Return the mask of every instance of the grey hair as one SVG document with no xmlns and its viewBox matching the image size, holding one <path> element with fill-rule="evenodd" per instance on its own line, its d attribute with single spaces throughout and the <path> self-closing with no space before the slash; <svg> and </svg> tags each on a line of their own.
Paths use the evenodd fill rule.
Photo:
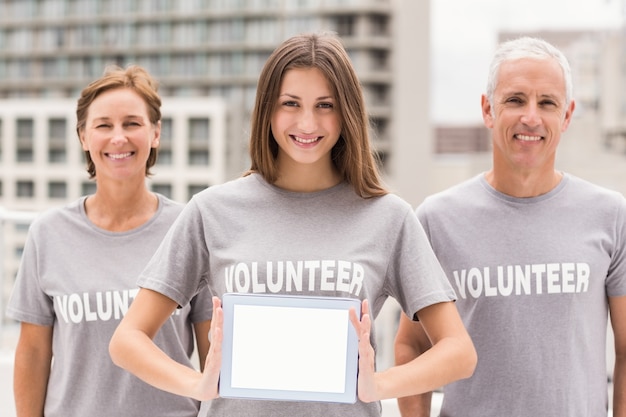
<svg viewBox="0 0 626 417">
<path fill-rule="evenodd" d="M 554 59 L 560 66 L 564 75 L 566 100 L 565 105 L 568 106 L 573 97 L 573 90 L 571 70 L 568 60 L 563 53 L 551 44 L 542 39 L 530 37 L 521 37 L 516 39 L 507 41 L 500 44 L 495 53 L 491 62 L 489 72 L 487 83 L 486 95 L 490 103 L 493 105 L 493 97 L 498 81 L 499 71 L 503 62 L 525 58 L 540 59 Z"/>
</svg>

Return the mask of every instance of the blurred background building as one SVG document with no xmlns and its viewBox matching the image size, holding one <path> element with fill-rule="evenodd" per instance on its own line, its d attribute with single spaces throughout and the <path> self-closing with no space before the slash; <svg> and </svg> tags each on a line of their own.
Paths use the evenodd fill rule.
<svg viewBox="0 0 626 417">
<path fill-rule="evenodd" d="M 340 35 L 361 80 L 371 119 L 371 134 L 387 183 L 415 205 L 427 193 L 426 182 L 415 180 L 426 177 L 431 144 L 428 117 L 428 59 L 429 3 L 424 1 L 355 0 L 1 0 L 0 5 L 0 206 L 4 209 L 0 303 L 2 315 L 13 284 L 26 235 L 29 216 L 16 216 L 12 213 L 35 213 L 73 200 L 94 190 L 95 184 L 89 180 L 75 130 L 75 106 L 82 87 L 101 75 L 107 65 L 141 64 L 159 80 L 163 104 L 163 135 L 154 177 L 149 180 L 151 188 L 183 203 L 200 189 L 237 177 L 248 167 L 247 145 L 250 115 L 254 101 L 257 78 L 267 57 L 280 42 L 297 32 L 332 31 Z"/>
</svg>

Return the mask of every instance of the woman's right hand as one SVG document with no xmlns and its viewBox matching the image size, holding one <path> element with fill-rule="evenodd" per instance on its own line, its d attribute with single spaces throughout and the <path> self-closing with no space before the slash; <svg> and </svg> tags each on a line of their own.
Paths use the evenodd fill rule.
<svg viewBox="0 0 626 417">
<path fill-rule="evenodd" d="M 223 310 L 221 306 L 221 300 L 216 296 L 212 297 L 213 309 L 213 314 L 211 322 L 210 339 L 210 346 L 205 363 L 204 370 L 201 378 L 196 388 L 196 395 L 193 396 L 197 399 L 204 401 L 213 399 L 219 397 L 218 385 L 221 367 L 222 355 L 223 327 Z"/>
</svg>

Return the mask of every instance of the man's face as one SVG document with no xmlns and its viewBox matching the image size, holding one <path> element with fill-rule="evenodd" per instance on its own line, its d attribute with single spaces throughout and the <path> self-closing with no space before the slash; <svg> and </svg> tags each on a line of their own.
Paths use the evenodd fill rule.
<svg viewBox="0 0 626 417">
<path fill-rule="evenodd" d="M 483 95 L 482 100 L 483 119 L 486 126 L 492 130 L 494 161 L 494 168 L 512 173 L 553 172 L 556 151 L 561 135 L 568 127 L 574 108 L 573 99 L 566 107 L 566 90 L 563 72 L 558 62 L 552 59 L 539 59 L 523 58 L 516 60 L 503 62 L 500 68 L 497 85 L 493 95 L 493 104 Z"/>
</svg>

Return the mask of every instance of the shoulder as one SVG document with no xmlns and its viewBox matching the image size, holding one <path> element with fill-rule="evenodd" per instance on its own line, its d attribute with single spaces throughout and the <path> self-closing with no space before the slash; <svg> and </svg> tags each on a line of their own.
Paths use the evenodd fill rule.
<svg viewBox="0 0 626 417">
<path fill-rule="evenodd" d="M 263 188 L 263 184 L 265 184 L 259 176 L 255 174 L 230 180 L 223 183 L 209 186 L 192 197 L 191 201 L 203 201 L 209 199 L 213 200 L 218 198 L 241 197 L 247 195 L 243 193 L 255 192 Z"/>
<path fill-rule="evenodd" d="M 36 214 L 31 224 L 31 228 L 42 227 L 49 225 L 57 227 L 60 222 L 66 222 L 70 220 L 83 219 L 84 203 L 85 197 L 78 198 L 79 199 L 62 206 L 58 206 L 49 208 Z"/>
<path fill-rule="evenodd" d="M 481 183 L 481 179 L 483 174 L 479 174 L 448 188 L 428 196 L 424 200 L 419 206 L 417 210 L 424 210 L 439 206 L 453 207 L 459 204 L 467 203 L 469 198 L 476 198 L 479 193 L 484 189 Z"/>
<path fill-rule="evenodd" d="M 620 192 L 599 185 L 570 174 L 565 174 L 565 178 L 568 182 L 566 185 L 567 195 L 571 198 L 576 200 L 585 207 L 586 204 L 592 207 L 604 206 L 607 207 L 618 207 L 622 209 L 626 208 L 626 200 Z"/>
</svg>

